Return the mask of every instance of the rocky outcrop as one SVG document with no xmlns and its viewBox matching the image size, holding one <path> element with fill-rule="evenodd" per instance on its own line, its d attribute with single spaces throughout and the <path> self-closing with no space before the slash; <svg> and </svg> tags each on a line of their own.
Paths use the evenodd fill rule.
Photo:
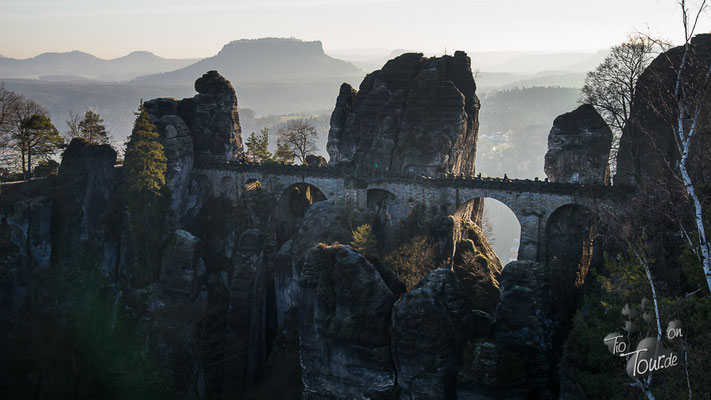
<svg viewBox="0 0 711 400">
<path fill-rule="evenodd" d="M 199 93 L 195 97 L 186 100 L 184 116 L 188 116 L 188 124 L 191 129 L 196 153 L 200 155 L 209 154 L 220 160 L 231 160 L 237 152 L 242 152 L 241 129 L 239 119 L 237 99 L 234 88 L 231 83 L 217 72 L 213 70 L 206 73 L 195 82 L 195 90 Z"/>
<path fill-rule="evenodd" d="M 151 117 L 151 122 L 157 125 L 162 137 L 180 137 L 183 133 L 183 126 L 173 118 L 161 124 L 161 119 L 166 116 L 176 116 L 180 118 L 188 129 L 194 143 L 194 151 L 198 155 L 219 161 L 233 159 L 235 154 L 242 151 L 241 132 L 238 109 L 237 99 L 234 88 L 231 83 L 216 71 L 209 71 L 195 81 L 195 90 L 199 93 L 192 98 L 180 100 L 163 98 L 149 101 L 144 103 L 144 107 Z M 171 124 L 173 128 L 167 128 Z"/>
<path fill-rule="evenodd" d="M 118 153 L 108 144 L 92 144 L 83 139 L 74 138 L 64 152 L 58 175 L 56 189 L 53 194 L 54 202 L 54 248 L 56 259 L 67 265 L 89 265 L 93 268 L 99 268 L 104 277 L 115 273 L 118 255 L 119 224 L 108 216 L 112 211 L 112 206 L 116 206 L 115 193 L 118 183 L 115 165 Z"/>
<path fill-rule="evenodd" d="M 460 281 L 464 289 L 473 309 L 482 311 L 493 318 L 500 299 L 499 281 L 502 269 L 501 263 L 480 227 L 468 218 L 469 210 L 451 216 L 441 216 L 435 219 L 431 230 L 431 234 L 439 250 L 438 263 L 447 262 Z"/>
<path fill-rule="evenodd" d="M 595 184 L 610 184 L 609 160 L 610 150 L 613 136 L 610 128 L 594 107 L 588 104 L 583 104 L 574 111 L 558 116 L 554 121 L 553 126 L 548 137 L 548 151 L 545 156 L 544 170 L 550 181 L 555 182 L 590 183 Z"/>
<path fill-rule="evenodd" d="M 300 281 L 301 289 L 299 335 L 304 399 L 354 399 L 358 398 L 391 399 L 395 392 L 395 374 L 391 357 L 389 326 L 392 306 L 396 299 L 375 268 L 364 256 L 343 245 L 319 245 L 308 252 Z"/>
<path fill-rule="evenodd" d="M 532 390 L 541 393 L 550 393 L 553 366 L 553 340 L 555 332 L 556 322 L 552 313 L 552 297 L 550 279 L 547 269 L 543 264 L 532 261 L 515 261 L 507 264 L 503 271 L 501 281 L 502 297 L 497 314 L 495 338 L 498 345 L 504 345 L 513 350 L 525 360 L 528 368 Z"/>
<path fill-rule="evenodd" d="M 274 280 L 276 296 L 275 300 L 278 320 L 278 325 L 282 327 L 293 328 L 294 324 L 286 321 L 295 316 L 294 313 L 298 305 L 300 294 L 298 279 L 301 273 L 301 267 L 308 250 L 319 243 L 347 243 L 351 241 L 352 235 L 342 207 L 330 200 L 326 200 L 315 203 L 308 208 L 298 231 L 293 238 L 284 243 L 277 254 L 271 273 Z"/>
<path fill-rule="evenodd" d="M 309 166 L 310 167 L 323 167 L 327 165 L 327 163 L 326 159 L 322 156 L 321 156 L 310 154 L 305 157 L 305 164 Z"/>
<path fill-rule="evenodd" d="M 86 241 L 94 236 L 101 220 L 107 210 L 114 193 L 116 181 L 115 165 L 117 156 L 116 152 L 110 145 L 92 144 L 82 139 L 74 138 L 70 143 L 64 153 L 59 171 L 59 184 L 63 195 L 62 199 L 62 216 L 67 216 L 68 207 L 74 208 L 70 227 L 74 231 L 68 239 L 70 241 Z"/>
<path fill-rule="evenodd" d="M 627 185 L 656 186 L 668 178 L 669 170 L 668 165 L 674 165 L 680 158 L 676 137 L 672 127 L 677 125 L 675 115 L 677 108 L 674 90 L 678 67 L 681 63 L 684 47 L 680 46 L 671 49 L 653 60 L 640 77 L 638 81 L 628 127 L 622 135 L 617 159 L 617 171 L 614 181 L 615 185 Z M 711 62 L 711 34 L 699 34 L 691 40 L 686 66 L 686 74 L 681 78 L 689 96 L 693 96 L 699 90 Z M 688 163 L 692 177 L 698 177 L 708 181 L 711 175 L 703 166 L 707 164 L 701 161 L 704 150 L 691 155 L 691 159 Z M 707 149 L 711 141 L 707 134 L 711 129 L 707 118 L 702 118 L 699 128 L 700 134 L 696 137 L 694 147 L 700 149 Z M 701 101 L 710 102 L 708 95 Z"/>
<path fill-rule="evenodd" d="M 186 199 L 191 177 L 195 157 L 193 141 L 191 134 L 190 129 L 180 117 L 176 115 L 165 115 L 155 122 L 158 131 L 164 133 L 159 140 L 163 146 L 167 161 L 166 180 L 166 187 L 169 189 L 172 196 L 170 206 L 176 216 L 180 216 L 188 203 Z"/>
<path fill-rule="evenodd" d="M 502 268 L 497 256 L 479 228 L 475 225 L 471 228 L 475 233 L 474 240 L 470 239 L 461 240 L 457 245 L 454 257 L 453 270 L 462 283 L 473 309 L 484 311 L 491 316 L 494 316 L 500 300 L 501 295 L 499 287 L 499 281 Z"/>
<path fill-rule="evenodd" d="M 414 288 L 404 295 L 395 303 L 392 313 L 392 337 L 393 357 L 397 374 L 397 382 L 400 389 L 400 399 L 454 399 L 459 360 L 464 344 L 471 332 L 470 307 L 465 291 L 454 273 L 446 269 L 438 269 L 430 273 Z"/>
<path fill-rule="evenodd" d="M 171 207 L 176 216 L 180 217 L 184 216 L 190 185 L 190 175 L 196 157 L 202 160 L 221 161 L 234 160 L 242 151 L 241 131 L 236 94 L 232 84 L 216 71 L 209 71 L 195 82 L 196 96 L 181 100 L 166 98 L 155 99 L 145 102 L 144 106 L 150 117 L 150 121 L 156 126 L 168 160 L 168 169 L 166 175 L 166 185 L 172 192 Z"/>
<path fill-rule="evenodd" d="M 332 116 L 327 149 L 332 165 L 348 163 L 359 169 L 374 169 L 434 175 L 441 173 L 473 174 L 476 155 L 479 101 L 475 93 L 476 87 L 471 70 L 469 57 L 464 52 L 458 51 L 452 56 L 426 58 L 418 53 L 404 54 L 387 62 L 383 68 L 366 76 L 357 92 L 347 84 L 342 85 Z"/>
</svg>

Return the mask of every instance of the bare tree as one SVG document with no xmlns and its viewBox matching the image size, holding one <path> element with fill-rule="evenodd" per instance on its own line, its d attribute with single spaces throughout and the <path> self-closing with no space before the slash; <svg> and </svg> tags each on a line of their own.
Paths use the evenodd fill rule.
<svg viewBox="0 0 711 400">
<path fill-rule="evenodd" d="M 21 166 L 22 172 L 25 179 L 30 178 L 33 162 L 33 157 L 46 160 L 57 151 L 63 142 L 56 129 L 47 116 L 47 110 L 34 100 L 11 91 L 6 90 L 0 85 L 0 157 L 3 164 L 8 165 Z"/>
<path fill-rule="evenodd" d="M 318 135 L 316 129 L 303 118 L 298 120 L 290 120 L 285 127 L 279 129 L 279 141 L 290 148 L 296 158 L 304 165 L 306 156 L 316 151 L 315 139 Z"/>
<path fill-rule="evenodd" d="M 0 166 L 5 167 L 14 159 L 10 145 L 10 129 L 12 125 L 11 122 L 13 111 L 16 108 L 19 97 L 15 92 L 5 89 L 4 84 L 0 82 Z"/>
<path fill-rule="evenodd" d="M 629 37 L 623 44 L 612 47 L 610 53 L 600 65 L 595 70 L 588 73 L 585 80 L 585 84 L 581 90 L 582 94 L 580 102 L 593 105 L 612 129 L 614 135 L 610 156 L 611 175 L 615 174 L 617 153 L 620 138 L 628 124 L 635 99 L 635 92 L 638 80 L 650 62 L 655 46 L 653 40 L 640 35 Z"/>
<path fill-rule="evenodd" d="M 64 135 L 69 139 L 81 137 L 81 133 L 80 124 L 82 120 L 80 114 L 70 111 L 68 115 L 65 120 L 67 126 L 67 130 Z"/>
<path fill-rule="evenodd" d="M 481 220 L 481 224 L 482 232 L 489 242 L 492 246 L 496 239 L 494 228 L 494 219 L 491 214 L 490 210 L 485 205 L 483 212 Z"/>
<path fill-rule="evenodd" d="M 26 137 L 27 129 L 27 122 L 34 115 L 46 115 L 46 109 L 32 99 L 5 89 L 3 86 L 0 90 L 0 151 L 3 164 L 16 168 L 21 167 L 23 171 L 23 175 L 27 176 L 26 165 L 26 159 L 29 158 L 22 139 Z"/>
</svg>

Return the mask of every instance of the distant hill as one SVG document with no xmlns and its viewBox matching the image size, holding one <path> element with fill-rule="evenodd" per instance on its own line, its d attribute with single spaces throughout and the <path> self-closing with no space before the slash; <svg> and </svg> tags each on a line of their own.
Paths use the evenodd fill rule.
<svg viewBox="0 0 711 400">
<path fill-rule="evenodd" d="M 236 86 L 246 82 L 295 83 L 336 81 L 351 77 L 360 77 L 364 72 L 352 64 L 326 55 L 320 41 L 309 42 L 291 38 L 263 38 L 251 40 L 237 40 L 229 43 L 216 55 L 175 71 L 156 74 L 137 78 L 130 83 L 135 84 L 156 86 L 171 85 L 192 85 L 197 78 L 209 70 L 217 70 Z"/>
<path fill-rule="evenodd" d="M 505 61 L 499 63 L 482 65 L 482 69 L 487 71 L 506 72 L 519 74 L 538 73 L 553 70 L 564 72 L 572 72 L 585 73 L 592 70 L 603 61 L 608 53 L 607 51 L 599 51 L 594 53 L 581 52 L 579 53 L 572 52 L 550 53 L 525 53 L 517 55 Z M 473 55 L 471 59 L 476 59 Z"/>
<path fill-rule="evenodd" d="M 113 141 L 121 142 L 130 134 L 135 117 L 134 113 L 140 104 L 141 99 L 146 100 L 158 97 L 186 97 L 194 95 L 194 90 L 189 88 L 172 88 L 164 87 L 160 88 L 135 86 L 122 83 L 102 83 L 91 81 L 75 81 L 67 82 L 30 80 L 24 79 L 6 79 L 2 81 L 7 89 L 21 93 L 34 99 L 47 108 L 51 118 L 56 127 L 63 133 L 66 129 L 66 120 L 70 112 L 82 114 L 88 109 L 98 112 L 105 122 Z"/>
<path fill-rule="evenodd" d="M 0 78 L 16 78 L 43 79 L 50 76 L 54 81 L 59 75 L 66 80 L 75 80 L 88 79 L 102 81 L 128 81 L 138 76 L 174 70 L 194 63 L 198 59 L 167 59 L 159 57 L 149 52 L 141 51 L 133 52 L 123 57 L 109 60 L 99 58 L 87 53 L 79 51 L 73 51 L 64 53 L 44 53 L 32 58 L 24 59 L 17 59 L 0 57 Z"/>
<path fill-rule="evenodd" d="M 550 72 L 548 73 L 540 73 L 534 76 L 524 79 L 518 80 L 508 84 L 502 85 L 499 89 L 525 88 L 542 87 L 552 87 L 573 88 L 580 89 L 584 84 L 586 73 L 562 72 Z"/>
<path fill-rule="evenodd" d="M 469 51 L 465 49 L 449 49 L 450 54 L 455 50 L 464 50 L 470 56 L 472 63 L 472 68 L 483 73 L 506 73 L 514 75 L 526 75 L 516 80 L 525 79 L 532 75 L 547 71 L 558 71 L 562 73 L 585 73 L 594 69 L 602 62 L 610 51 L 606 50 L 583 52 L 542 52 L 520 51 Z M 407 51 L 404 50 L 394 50 L 389 52 L 384 49 L 361 49 L 357 50 L 333 49 L 327 53 L 352 63 L 367 71 L 378 69 L 390 59 Z M 430 53 L 424 52 L 425 56 L 441 55 L 441 53 Z"/>
</svg>

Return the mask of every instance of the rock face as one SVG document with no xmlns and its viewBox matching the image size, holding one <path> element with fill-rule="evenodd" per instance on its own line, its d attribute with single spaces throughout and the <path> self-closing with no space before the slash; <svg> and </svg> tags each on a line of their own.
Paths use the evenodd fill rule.
<svg viewBox="0 0 711 400">
<path fill-rule="evenodd" d="M 430 273 L 414 288 L 404 295 L 395 303 L 392 313 L 392 336 L 393 358 L 397 372 L 397 380 L 400 391 L 400 399 L 454 399 L 459 358 L 465 342 L 471 330 L 470 307 L 465 291 L 454 273 L 446 269 L 438 269 Z"/>
<path fill-rule="evenodd" d="M 0 320 L 3 326 L 10 326 L 19 311 L 23 306 L 30 292 L 28 287 L 31 277 L 31 271 L 46 270 L 50 265 L 52 246 L 50 223 L 52 216 L 52 201 L 45 198 L 30 198 L 8 204 L 3 204 L 0 208 L 0 266 L 3 278 L 0 287 Z M 0 329 L 0 334 L 4 334 L 5 329 Z"/>
<path fill-rule="evenodd" d="M 613 135 L 609 127 L 592 105 L 584 104 L 573 111 L 559 116 L 555 119 L 548 137 L 548 151 L 545 156 L 545 163 L 544 170 L 550 181 L 555 182 L 563 182 L 605 184 L 610 184 L 609 162 L 608 162 Z"/>
<path fill-rule="evenodd" d="M 582 296 L 582 288 L 589 270 L 595 263 L 602 264 L 601 251 L 596 251 L 594 240 L 596 235 L 596 214 L 591 210 L 581 206 L 568 205 L 558 209 L 549 217 L 546 229 L 546 265 L 552 276 L 556 277 L 553 283 L 554 292 L 558 299 L 555 303 L 560 315 L 567 319 L 574 313 Z"/>
<path fill-rule="evenodd" d="M 194 141 L 195 150 L 197 154 L 206 154 L 213 155 L 217 158 L 231 160 L 234 156 L 236 151 L 242 152 L 241 131 L 236 94 L 232 84 L 217 72 L 213 70 L 205 74 L 195 82 L 195 88 L 198 93 L 192 100 L 188 99 L 186 104 L 188 121 Z"/>
<path fill-rule="evenodd" d="M 614 183 L 621 185 L 656 185 L 665 178 L 669 171 L 667 164 L 673 164 L 680 159 L 675 134 L 671 127 L 677 125 L 674 113 L 676 109 L 675 100 L 673 95 L 677 69 L 683 55 L 683 47 L 680 45 L 658 56 L 648 67 L 641 76 L 637 84 L 633 106 L 631 110 L 629 127 L 621 136 Z M 711 34 L 699 34 L 692 39 L 687 64 L 686 74 L 682 78 L 689 94 L 696 93 L 711 61 Z M 688 163 L 692 177 L 702 176 L 706 181 L 711 175 L 703 169 L 702 154 L 692 154 Z M 700 135 L 696 136 L 694 147 L 707 150 L 710 141 L 707 134 L 711 129 L 707 118 L 701 118 Z M 703 100 L 708 103 L 709 97 Z M 664 92 L 670 95 L 663 96 Z"/>
<path fill-rule="evenodd" d="M 116 151 L 109 145 L 102 145 L 92 144 L 82 139 L 74 138 L 70 143 L 64 153 L 59 171 L 59 177 L 61 188 L 61 197 L 58 206 L 62 208 L 62 216 L 65 216 L 71 212 L 72 221 L 67 221 L 72 232 L 67 240 L 72 242 L 81 241 L 87 241 L 95 235 L 102 217 L 106 213 L 115 188 L 115 166 L 117 155 Z"/>
<path fill-rule="evenodd" d="M 473 308 L 487 313 L 494 316 L 501 297 L 499 286 L 499 281 L 501 273 L 501 265 L 489 243 L 485 240 L 477 242 L 471 239 L 464 239 L 457 244 L 454 260 L 453 270 L 461 281 Z"/>
<path fill-rule="evenodd" d="M 530 384 L 538 393 L 550 393 L 552 365 L 553 341 L 555 330 L 555 323 L 551 314 L 552 302 L 550 279 L 547 269 L 543 264 L 531 261 L 515 261 L 506 265 L 503 270 L 501 282 L 502 297 L 497 314 L 495 338 L 498 344 L 502 344 L 514 350 L 525 358 L 529 366 Z"/>
<path fill-rule="evenodd" d="M 433 175 L 446 172 L 468 174 L 474 174 L 478 128 L 479 101 L 475 93 L 476 87 L 471 70 L 469 57 L 464 52 L 458 51 L 452 56 L 427 58 L 418 53 L 404 54 L 387 62 L 383 68 L 366 76 L 357 92 L 347 84 L 342 85 L 332 114 L 327 149 L 332 165 L 348 163 L 359 169 L 389 170 Z"/>
<path fill-rule="evenodd" d="M 166 185 L 172 191 L 171 208 L 178 217 L 184 215 L 190 182 L 190 174 L 196 157 L 204 160 L 219 161 L 232 160 L 243 151 L 236 93 L 232 85 L 216 71 L 209 71 L 195 82 L 195 88 L 198 93 L 195 97 L 181 100 L 161 98 L 145 102 L 144 106 L 150 117 L 150 121 L 156 126 L 168 160 L 168 168 L 166 178 Z"/>
<path fill-rule="evenodd" d="M 73 139 L 65 151 L 61 163 L 54 193 L 53 250 L 55 259 L 66 265 L 76 266 L 81 265 L 99 269 L 103 275 L 107 276 L 116 272 L 118 259 L 118 224 L 114 221 L 108 222 L 107 215 L 117 201 L 115 194 L 117 184 L 115 163 L 117 156 L 116 151 L 109 145 L 92 144 L 82 139 Z"/>
<path fill-rule="evenodd" d="M 345 246 L 339 245 L 330 246 L 320 245 L 310 250 L 306 258 L 300 282 L 301 288 L 299 335 L 304 399 L 354 399 L 358 398 L 391 399 L 395 392 L 395 374 L 391 357 L 389 326 L 392 306 L 396 299 L 375 268 L 365 257 Z"/>
<path fill-rule="evenodd" d="M 236 253 L 233 258 L 234 270 L 229 290 L 229 313 L 227 322 L 228 336 L 228 348 L 231 354 L 227 369 L 230 375 L 229 380 L 236 387 L 244 387 L 253 383 L 262 376 L 267 354 L 267 277 L 266 266 L 264 260 L 264 235 L 259 229 L 251 229 L 246 231 L 241 235 Z"/>
<path fill-rule="evenodd" d="M 199 333 L 197 329 L 199 321 L 204 317 L 207 306 L 207 292 L 204 285 L 206 272 L 205 264 L 199 254 L 200 239 L 185 230 L 176 230 L 168 238 L 161 260 L 160 276 L 157 283 L 156 300 L 151 310 L 153 328 L 156 333 L 152 338 L 155 347 L 165 363 L 170 366 L 172 371 L 179 372 L 174 374 L 175 382 L 194 396 L 199 397 L 194 391 L 204 389 L 202 365 L 202 354 L 197 350 Z"/>
<path fill-rule="evenodd" d="M 276 260 L 271 271 L 274 280 L 276 296 L 275 300 L 279 327 L 292 325 L 288 320 L 295 309 L 298 305 L 300 294 L 298 279 L 301 273 L 302 264 L 309 250 L 319 243 L 350 243 L 352 236 L 348 223 L 343 214 L 342 207 L 331 200 L 315 202 L 307 210 L 299 229 L 292 239 L 283 244 L 276 256 Z M 358 220 L 352 222 L 357 226 Z"/>
</svg>

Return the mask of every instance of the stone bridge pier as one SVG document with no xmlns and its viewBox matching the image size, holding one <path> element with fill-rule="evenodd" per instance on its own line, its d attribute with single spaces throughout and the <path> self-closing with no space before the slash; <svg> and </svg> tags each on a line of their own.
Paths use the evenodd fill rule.
<svg viewBox="0 0 711 400">
<path fill-rule="evenodd" d="M 226 196 L 235 200 L 244 194 L 245 184 L 256 180 L 260 182 L 262 189 L 273 195 L 278 200 L 295 185 L 307 184 L 321 192 L 325 198 L 348 207 L 360 209 L 374 208 L 386 203 L 394 225 L 405 217 L 420 203 L 433 213 L 456 214 L 467 203 L 473 200 L 488 198 L 497 200 L 509 207 L 519 221 L 521 228 L 520 245 L 518 255 L 519 260 L 545 261 L 549 219 L 556 211 L 567 206 L 583 207 L 595 211 L 600 203 L 610 203 L 615 188 L 604 186 L 546 182 L 535 180 L 517 180 L 493 178 L 453 177 L 431 178 L 389 173 L 358 173 L 333 167 L 313 168 L 298 166 L 264 166 L 248 164 L 202 164 L 195 165 L 194 178 L 208 186 L 214 196 Z"/>
</svg>

